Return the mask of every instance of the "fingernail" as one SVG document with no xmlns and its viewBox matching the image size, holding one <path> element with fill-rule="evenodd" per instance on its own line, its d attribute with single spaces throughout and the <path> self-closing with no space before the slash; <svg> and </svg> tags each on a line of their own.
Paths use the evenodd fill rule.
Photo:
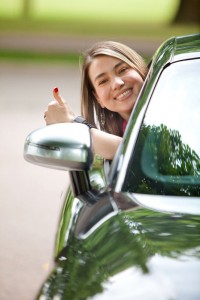
<svg viewBox="0 0 200 300">
<path fill-rule="evenodd" d="M 54 89 L 55 94 L 56 93 L 58 92 L 58 88 L 56 86 Z"/>
</svg>

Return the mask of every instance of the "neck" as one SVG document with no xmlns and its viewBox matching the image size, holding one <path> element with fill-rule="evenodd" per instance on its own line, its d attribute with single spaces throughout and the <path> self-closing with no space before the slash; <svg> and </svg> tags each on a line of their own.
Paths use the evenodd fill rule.
<svg viewBox="0 0 200 300">
<path fill-rule="evenodd" d="M 123 119 L 128 122 L 128 121 L 130 117 L 130 114 L 132 113 L 124 113 L 120 114 Z"/>
</svg>

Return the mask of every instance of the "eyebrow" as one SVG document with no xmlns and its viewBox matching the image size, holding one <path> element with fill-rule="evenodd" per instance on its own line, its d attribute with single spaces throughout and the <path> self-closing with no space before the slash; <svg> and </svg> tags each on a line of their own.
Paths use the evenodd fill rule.
<svg viewBox="0 0 200 300">
<path fill-rule="evenodd" d="M 115 70 L 120 66 L 126 62 L 120 61 L 120 62 L 116 64 L 113 68 L 113 70 Z M 98 79 L 106 74 L 104 71 L 103 73 L 101 73 L 96 76 L 94 81 L 98 80 Z"/>
</svg>

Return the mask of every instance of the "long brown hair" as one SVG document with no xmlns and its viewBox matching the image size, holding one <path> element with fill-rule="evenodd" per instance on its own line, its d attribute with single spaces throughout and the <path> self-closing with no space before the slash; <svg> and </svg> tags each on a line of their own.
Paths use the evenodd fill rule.
<svg viewBox="0 0 200 300">
<path fill-rule="evenodd" d="M 125 62 L 138 72 L 144 81 L 147 73 L 147 67 L 145 63 L 143 58 L 136 52 L 132 49 L 125 45 L 117 42 L 109 41 L 105 41 L 97 43 L 84 54 L 82 66 L 81 98 L 81 113 L 89 123 L 93 124 L 103 130 L 109 133 L 116 134 L 114 135 L 122 136 L 122 128 L 123 118 L 117 113 L 109 110 L 105 108 L 101 108 L 93 93 L 94 89 L 90 80 L 88 73 L 90 65 L 95 57 L 102 55 L 112 56 L 121 60 Z M 103 125 L 101 121 L 102 113 L 105 119 L 105 124 Z"/>
</svg>

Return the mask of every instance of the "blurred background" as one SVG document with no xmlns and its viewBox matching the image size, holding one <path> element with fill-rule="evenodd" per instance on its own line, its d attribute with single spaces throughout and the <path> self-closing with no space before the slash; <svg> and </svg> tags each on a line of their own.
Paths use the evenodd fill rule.
<svg viewBox="0 0 200 300">
<path fill-rule="evenodd" d="M 1 141 L 0 156 L 0 168 L 1 172 L 0 189 L 1 194 L 0 201 L 1 216 L 0 221 L 0 300 L 26 300 L 33 299 L 43 281 L 52 268 L 54 243 L 57 225 L 61 208 L 63 203 L 62 194 L 68 183 L 68 174 L 62 171 L 51 170 L 28 164 L 23 158 L 23 147 L 26 136 L 32 131 L 45 125 L 43 117 L 48 102 L 52 100 L 52 89 L 57 85 L 62 95 L 69 103 L 74 111 L 78 114 L 80 101 L 80 74 L 79 65 L 80 55 L 95 42 L 101 40 L 114 40 L 125 43 L 140 53 L 148 61 L 161 43 L 172 36 L 190 34 L 199 32 L 200 14 L 200 0 L 194 0 L 83 0 L 76 0 L 72 1 L 62 0 L 0 0 L 0 137 Z"/>
</svg>

